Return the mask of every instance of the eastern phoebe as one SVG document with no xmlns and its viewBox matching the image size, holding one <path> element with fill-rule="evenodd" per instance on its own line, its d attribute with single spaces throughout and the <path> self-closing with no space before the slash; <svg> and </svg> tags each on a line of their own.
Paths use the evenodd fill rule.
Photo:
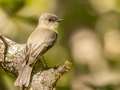
<svg viewBox="0 0 120 90">
<path fill-rule="evenodd" d="M 21 68 L 19 72 L 19 74 L 15 82 L 15 85 L 18 86 L 22 87 L 23 86 L 28 87 L 28 86 L 30 82 L 32 70 L 34 65 L 36 61 L 36 59 L 38 55 L 42 56 L 47 50 L 53 46 L 57 38 L 57 29 L 58 25 L 61 20 L 62 19 L 59 19 L 56 15 L 48 13 L 44 13 L 40 16 L 39 21 L 39 23 L 36 29 L 32 32 L 27 41 L 25 53 L 26 55 L 24 56 L 26 56 Z"/>
</svg>

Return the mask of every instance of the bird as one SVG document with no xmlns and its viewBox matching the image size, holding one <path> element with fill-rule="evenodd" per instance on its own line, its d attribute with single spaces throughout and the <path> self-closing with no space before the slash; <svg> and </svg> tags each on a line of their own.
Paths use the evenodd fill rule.
<svg viewBox="0 0 120 90">
<path fill-rule="evenodd" d="M 28 87 L 30 83 L 32 71 L 33 71 L 33 68 L 37 60 L 38 55 L 39 56 L 44 56 L 42 55 L 46 52 L 53 46 L 57 39 L 58 33 L 58 29 L 57 29 L 59 25 L 59 21 L 60 22 L 63 20 L 61 19 L 56 15 L 51 13 L 43 13 L 39 18 L 38 24 L 36 28 L 30 35 L 28 38 L 26 45 L 25 54 L 25 59 L 21 66 L 21 68 L 18 73 L 18 76 L 15 82 L 15 86 L 24 87 L 22 86 L 27 87 Z"/>
</svg>

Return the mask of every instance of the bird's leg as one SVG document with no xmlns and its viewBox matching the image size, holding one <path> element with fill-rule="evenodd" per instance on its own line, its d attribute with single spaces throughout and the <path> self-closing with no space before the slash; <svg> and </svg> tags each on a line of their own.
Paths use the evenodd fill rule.
<svg viewBox="0 0 120 90">
<path fill-rule="evenodd" d="M 48 65 L 47 64 L 44 56 L 41 56 L 41 62 L 44 68 L 48 68 Z"/>
</svg>

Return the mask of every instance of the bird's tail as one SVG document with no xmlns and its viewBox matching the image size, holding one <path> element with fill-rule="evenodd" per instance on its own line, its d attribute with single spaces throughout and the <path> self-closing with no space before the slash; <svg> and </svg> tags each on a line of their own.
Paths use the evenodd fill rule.
<svg viewBox="0 0 120 90">
<path fill-rule="evenodd" d="M 30 82 L 31 75 L 32 71 L 32 67 L 28 66 L 30 65 L 26 65 L 22 68 L 24 69 L 20 69 L 22 70 L 20 71 L 18 76 L 15 82 L 15 86 L 24 87 L 22 86 L 27 87 L 28 87 Z"/>
</svg>

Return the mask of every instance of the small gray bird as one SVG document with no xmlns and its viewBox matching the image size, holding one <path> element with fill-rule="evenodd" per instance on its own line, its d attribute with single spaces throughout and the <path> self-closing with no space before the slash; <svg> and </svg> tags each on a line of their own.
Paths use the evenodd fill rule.
<svg viewBox="0 0 120 90">
<path fill-rule="evenodd" d="M 23 87 L 28 87 L 30 82 L 32 70 L 34 65 L 36 61 L 36 59 L 38 55 L 42 56 L 47 50 L 53 46 L 57 38 L 57 29 L 58 25 L 61 20 L 62 19 L 59 19 L 56 15 L 48 13 L 44 13 L 40 16 L 39 21 L 39 23 L 36 29 L 32 32 L 27 41 L 25 55 L 26 53 L 26 56 L 23 64 L 20 71 L 19 72 L 19 76 L 18 76 L 16 81 L 15 82 L 15 86 L 19 86 L 20 87 L 25 86 Z"/>
</svg>

